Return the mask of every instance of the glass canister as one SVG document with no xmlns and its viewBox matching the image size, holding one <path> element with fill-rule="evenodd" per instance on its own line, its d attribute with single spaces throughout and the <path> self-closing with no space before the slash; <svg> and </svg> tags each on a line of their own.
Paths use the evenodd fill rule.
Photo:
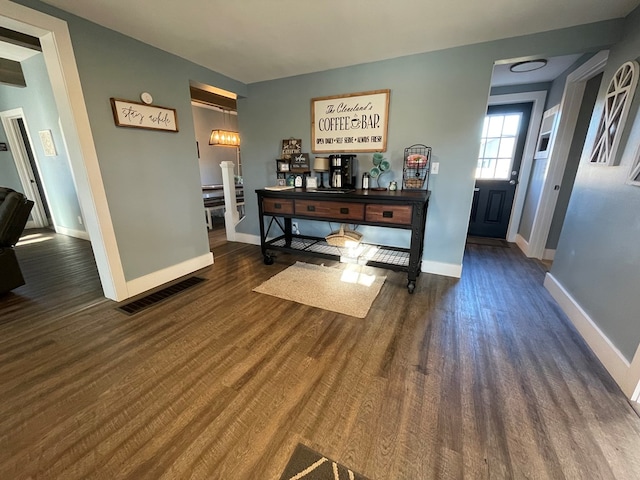
<svg viewBox="0 0 640 480">
<path fill-rule="evenodd" d="M 369 189 L 370 177 L 369 173 L 368 172 L 364 172 L 362 178 L 362 189 L 366 190 Z"/>
<path fill-rule="evenodd" d="M 391 181 L 389 185 L 389 190 L 392 191 L 393 191 L 397 190 L 397 182 L 395 181 Z"/>
</svg>

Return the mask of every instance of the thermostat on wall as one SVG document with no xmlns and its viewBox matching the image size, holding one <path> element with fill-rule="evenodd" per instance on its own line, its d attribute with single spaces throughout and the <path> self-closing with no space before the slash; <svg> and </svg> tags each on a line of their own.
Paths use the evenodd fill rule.
<svg viewBox="0 0 640 480">
<path fill-rule="evenodd" d="M 143 92 L 140 97 L 142 101 L 146 104 L 151 104 L 153 100 L 152 95 L 147 92 Z"/>
</svg>

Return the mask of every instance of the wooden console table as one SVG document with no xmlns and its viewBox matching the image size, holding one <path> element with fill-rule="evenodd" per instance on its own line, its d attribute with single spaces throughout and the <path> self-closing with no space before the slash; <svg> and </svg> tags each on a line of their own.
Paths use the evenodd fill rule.
<svg viewBox="0 0 640 480">
<path fill-rule="evenodd" d="M 420 272 L 424 240 L 426 214 L 430 192 L 422 190 L 377 191 L 369 190 L 348 190 L 340 192 L 333 190 L 310 190 L 300 189 L 277 191 L 257 189 L 261 245 L 265 265 L 271 265 L 273 261 L 270 251 L 300 252 L 305 254 L 335 259 L 346 256 L 345 249 L 329 245 L 324 238 L 292 234 L 292 218 L 360 225 L 369 225 L 407 230 L 411 231 L 410 247 L 406 248 L 376 245 L 377 249 L 372 249 L 373 253 L 367 260 L 368 265 L 408 272 L 408 293 L 413 293 L 417 277 Z M 279 227 L 281 235 L 269 239 L 270 229 L 275 226 Z"/>
</svg>

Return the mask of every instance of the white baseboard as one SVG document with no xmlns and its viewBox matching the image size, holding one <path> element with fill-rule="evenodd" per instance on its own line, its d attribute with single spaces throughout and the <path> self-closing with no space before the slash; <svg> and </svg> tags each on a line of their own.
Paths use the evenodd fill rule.
<svg viewBox="0 0 640 480">
<path fill-rule="evenodd" d="M 640 364 L 640 347 L 636 353 L 634 360 L 631 365 L 621 353 L 563 286 L 548 272 L 543 284 L 571 321 L 586 342 L 627 396 L 631 398 L 636 392 L 640 378 L 638 364 Z"/>
<path fill-rule="evenodd" d="M 213 254 L 210 252 L 199 257 L 193 258 L 179 264 L 171 266 L 126 282 L 127 290 L 127 298 L 129 298 L 164 284 L 200 269 L 213 264 Z M 118 299 L 121 301 L 125 299 Z"/>
<path fill-rule="evenodd" d="M 632 393 L 630 397 L 631 401 L 640 402 L 640 345 L 639 345 L 634 355 L 633 359 L 631 363 L 629 375 L 631 384 L 636 384 L 632 387 Z"/>
<path fill-rule="evenodd" d="M 554 249 L 545 249 L 543 255 L 543 260 L 553 260 L 555 256 L 556 250 Z"/>
<path fill-rule="evenodd" d="M 529 242 L 526 240 L 519 234 L 517 234 L 516 237 L 515 242 L 516 244 L 525 255 L 525 256 L 529 257 Z"/>
<path fill-rule="evenodd" d="M 260 236 L 256 235 L 241 233 L 236 232 L 235 237 L 235 241 L 254 245 L 261 245 Z"/>
<path fill-rule="evenodd" d="M 428 273 L 457 278 L 460 278 L 462 273 L 462 264 L 454 264 L 439 262 L 422 260 L 421 267 L 421 272 Z"/>
<path fill-rule="evenodd" d="M 56 226 L 55 229 L 56 233 L 62 234 L 68 236 L 85 240 L 90 240 L 88 232 L 71 229 L 64 227 L 60 226 Z"/>
</svg>

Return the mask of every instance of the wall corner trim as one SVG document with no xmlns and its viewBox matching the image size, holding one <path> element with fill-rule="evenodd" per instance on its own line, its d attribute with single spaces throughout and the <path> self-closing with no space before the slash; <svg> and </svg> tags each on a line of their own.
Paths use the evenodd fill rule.
<svg viewBox="0 0 640 480">
<path fill-rule="evenodd" d="M 121 301 L 147 291 L 154 288 L 213 264 L 213 254 L 209 252 L 205 254 L 143 276 L 129 281 L 127 281 L 127 297 L 117 299 L 117 301 Z"/>
<path fill-rule="evenodd" d="M 516 244 L 524 254 L 526 256 L 530 259 L 532 255 L 530 255 L 529 250 L 529 243 L 521 234 L 517 234 L 516 237 L 515 242 Z"/>
<path fill-rule="evenodd" d="M 552 274 L 547 273 L 544 282 L 544 286 L 549 292 L 589 346 L 629 399 L 633 396 L 638 385 L 638 368 L 634 368 L 640 361 L 640 347 L 637 352 L 631 365 L 628 361 L 564 287 L 558 281 Z"/>
</svg>

